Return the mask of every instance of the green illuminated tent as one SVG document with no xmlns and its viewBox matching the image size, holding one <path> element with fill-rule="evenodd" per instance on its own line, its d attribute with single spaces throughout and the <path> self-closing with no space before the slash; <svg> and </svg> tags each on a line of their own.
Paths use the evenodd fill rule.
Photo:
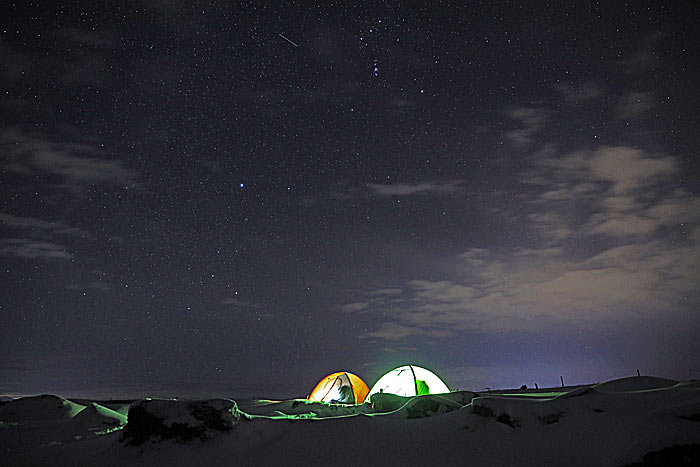
<svg viewBox="0 0 700 467">
<path fill-rule="evenodd" d="M 373 394 L 378 393 L 387 393 L 394 394 L 405 397 L 427 394 L 437 394 L 450 392 L 450 390 L 444 382 L 436 375 L 427 369 L 413 365 L 406 365 L 394 369 L 383 375 L 374 385 L 365 399 L 370 400 Z"/>
</svg>

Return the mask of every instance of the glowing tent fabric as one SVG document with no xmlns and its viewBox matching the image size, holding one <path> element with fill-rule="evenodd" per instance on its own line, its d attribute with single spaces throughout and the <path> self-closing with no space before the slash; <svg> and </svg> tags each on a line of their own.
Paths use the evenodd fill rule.
<svg viewBox="0 0 700 467">
<path fill-rule="evenodd" d="M 369 390 L 367 384 L 360 378 L 354 374 L 347 372 L 337 372 L 327 376 L 321 380 L 307 397 L 308 401 L 319 401 L 331 403 L 362 404 Z"/>
<path fill-rule="evenodd" d="M 426 394 L 433 394 L 446 393 L 450 391 L 446 384 L 436 375 L 427 369 L 413 365 L 406 365 L 394 369 L 383 375 L 375 384 L 367 396 L 367 400 L 370 400 L 372 395 L 376 393 L 389 393 L 407 397 Z"/>
</svg>

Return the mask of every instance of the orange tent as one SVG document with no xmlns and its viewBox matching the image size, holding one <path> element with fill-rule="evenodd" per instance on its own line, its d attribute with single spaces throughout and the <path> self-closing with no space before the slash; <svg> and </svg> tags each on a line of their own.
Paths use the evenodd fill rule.
<svg viewBox="0 0 700 467">
<path fill-rule="evenodd" d="M 337 372 L 327 376 L 321 380 L 307 397 L 308 401 L 319 401 L 331 403 L 337 403 L 360 404 L 364 401 L 369 389 L 365 382 L 360 378 L 354 374 L 347 372 Z"/>
</svg>

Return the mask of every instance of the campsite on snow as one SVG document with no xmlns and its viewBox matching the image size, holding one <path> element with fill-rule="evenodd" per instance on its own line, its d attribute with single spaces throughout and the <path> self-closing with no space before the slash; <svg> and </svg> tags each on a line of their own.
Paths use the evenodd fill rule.
<svg viewBox="0 0 700 467">
<path fill-rule="evenodd" d="M 435 373 L 412 364 L 389 370 L 370 388 L 359 376 L 348 372 L 336 372 L 322 378 L 306 398 L 279 401 L 269 400 L 235 401 L 227 398 L 204 400 L 155 399 L 94 401 L 46 395 L 0 400 L 0 465 L 327 465 L 469 465 L 696 465 L 700 460 L 700 380 L 677 381 L 647 376 L 628 377 L 599 384 L 574 387 L 486 392 L 452 391 Z"/>
<path fill-rule="evenodd" d="M 227 0 L 41 1 L 2 1 L 0 18 L 0 467 L 35 466 L 635 466 L 700 464 L 700 1 L 283 1 Z"/>
</svg>

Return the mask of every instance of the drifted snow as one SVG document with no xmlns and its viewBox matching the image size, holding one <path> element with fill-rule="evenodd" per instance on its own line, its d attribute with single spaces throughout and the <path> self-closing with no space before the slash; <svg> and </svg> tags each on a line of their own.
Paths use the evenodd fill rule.
<svg viewBox="0 0 700 467">
<path fill-rule="evenodd" d="M 643 391 L 667 388 L 678 384 L 678 381 L 668 379 L 649 376 L 638 376 L 619 379 L 608 382 L 595 385 L 594 388 L 599 391 L 604 392 L 622 392 Z"/>
<path fill-rule="evenodd" d="M 122 435 L 121 441 L 131 445 L 142 445 L 146 443 L 167 440 L 184 443 L 197 439 L 203 441 L 210 439 L 220 434 L 227 433 L 245 416 L 238 411 L 236 403 L 229 399 L 200 400 L 190 401 L 166 400 L 148 400 L 138 401 L 130 406 L 127 422 Z"/>
<path fill-rule="evenodd" d="M 130 427 L 97 436 L 96 427 L 118 425 L 118 419 L 83 402 L 84 409 L 71 416 L 63 399 L 51 395 L 0 403 L 0 465 L 329 465 L 623 465 L 640 461 L 645 453 L 676 445 L 700 444 L 700 381 L 677 382 L 658 378 L 634 377 L 573 390 L 547 399 L 462 392 L 406 398 L 393 398 L 388 394 L 380 396 L 374 405 L 350 406 L 306 403 L 302 401 L 246 401 L 237 406 L 232 400 L 187 401 L 151 400 L 134 402 L 130 408 Z M 138 443 L 128 436 L 129 430 L 142 435 Z"/>
</svg>

